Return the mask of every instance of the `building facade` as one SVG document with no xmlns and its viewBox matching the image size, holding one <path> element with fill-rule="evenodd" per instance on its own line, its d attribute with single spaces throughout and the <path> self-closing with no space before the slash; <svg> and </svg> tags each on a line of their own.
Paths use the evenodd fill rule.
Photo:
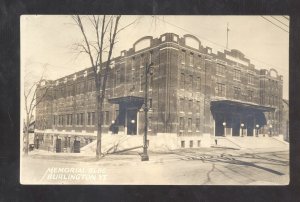
<svg viewBox="0 0 300 202">
<path fill-rule="evenodd" d="M 199 39 L 194 36 L 188 34 L 181 37 L 173 33 L 166 33 L 157 38 L 147 36 L 140 39 L 134 43 L 132 48 L 123 51 L 111 62 L 107 83 L 106 95 L 102 117 L 103 132 L 113 134 L 144 135 L 144 115 L 143 106 L 145 94 L 145 65 L 152 63 L 153 74 L 148 74 L 148 105 L 150 109 L 148 113 L 148 134 L 154 136 L 160 133 L 174 133 L 178 136 L 201 136 L 206 133 L 215 136 L 255 136 L 259 134 L 277 135 L 282 133 L 282 101 L 283 77 L 274 69 L 257 69 L 242 52 L 235 50 L 213 53 L 211 47 L 204 47 Z M 95 86 L 92 69 L 88 68 L 62 78 L 52 81 L 46 81 L 38 87 L 38 95 L 42 95 L 45 90 L 47 91 L 43 101 L 36 108 L 36 130 L 37 138 L 47 139 L 50 143 L 61 138 L 67 147 L 72 140 L 80 139 L 80 144 L 87 144 L 96 138 L 95 117 L 96 102 L 95 93 Z"/>
</svg>

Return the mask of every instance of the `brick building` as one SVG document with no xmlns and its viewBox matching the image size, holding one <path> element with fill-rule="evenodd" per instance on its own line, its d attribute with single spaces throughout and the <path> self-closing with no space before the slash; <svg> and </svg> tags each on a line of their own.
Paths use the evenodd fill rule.
<svg viewBox="0 0 300 202">
<path fill-rule="evenodd" d="M 260 134 L 279 135 L 282 131 L 282 94 L 283 78 L 273 69 L 258 69 L 238 50 L 225 51 L 214 54 L 210 47 L 204 47 L 199 39 L 194 36 L 188 34 L 181 37 L 172 33 L 166 33 L 157 38 L 149 36 L 144 37 L 135 42 L 132 48 L 122 51 L 120 56 L 116 57 L 110 65 L 104 111 L 102 115 L 104 133 L 136 135 L 142 135 L 144 130 L 144 114 L 142 106 L 144 101 L 145 65 L 153 62 L 153 74 L 149 76 L 149 102 L 150 110 L 148 114 L 149 120 L 148 134 L 153 137 L 160 133 L 169 134 L 175 134 L 179 137 L 198 137 L 198 145 L 204 133 L 212 136 L 255 136 L 257 128 Z M 81 144 L 87 144 L 96 138 L 95 119 L 95 89 L 92 69 L 88 68 L 65 77 L 52 81 L 46 81 L 39 86 L 38 94 L 47 89 L 47 94 L 43 102 L 38 105 L 36 111 L 36 134 L 38 139 L 48 140 L 50 146 L 57 139 L 62 139 L 67 149 L 73 139 L 79 139 Z M 193 147 L 193 141 L 189 145 Z"/>
</svg>

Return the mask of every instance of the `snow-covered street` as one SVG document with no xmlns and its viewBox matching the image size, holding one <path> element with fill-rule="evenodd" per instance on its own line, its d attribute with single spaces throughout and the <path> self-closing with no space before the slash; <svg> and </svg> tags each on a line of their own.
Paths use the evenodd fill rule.
<svg viewBox="0 0 300 202">
<path fill-rule="evenodd" d="M 150 159 L 148 162 L 142 162 L 137 152 L 133 151 L 121 154 L 108 155 L 97 161 L 95 156 L 84 156 L 80 154 L 67 154 L 65 153 L 57 154 L 44 151 L 34 151 L 28 157 L 24 157 L 21 163 L 22 169 L 22 175 L 21 183 L 26 184 L 152 184 L 185 185 L 253 185 L 259 184 L 264 185 L 268 184 L 273 185 L 285 185 L 289 183 L 289 154 L 288 150 L 278 148 L 274 149 L 238 150 L 219 148 L 200 148 L 202 149 L 180 150 L 167 153 L 149 153 Z"/>
</svg>

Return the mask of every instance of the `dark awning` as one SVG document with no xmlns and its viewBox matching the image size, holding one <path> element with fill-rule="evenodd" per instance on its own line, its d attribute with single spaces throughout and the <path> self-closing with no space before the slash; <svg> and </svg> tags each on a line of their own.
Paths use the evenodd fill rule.
<svg viewBox="0 0 300 202">
<path fill-rule="evenodd" d="M 240 108 L 257 111 L 266 112 L 270 112 L 275 111 L 275 108 L 273 107 L 266 106 L 253 103 L 239 101 L 233 100 L 213 100 L 215 101 L 211 101 L 211 106 L 217 107 L 220 106 L 232 108 L 230 107 L 239 108 Z"/>
<path fill-rule="evenodd" d="M 109 102 L 113 104 L 122 104 L 131 103 L 135 102 L 142 103 L 144 102 L 144 98 L 143 97 L 131 96 L 123 96 L 125 97 L 120 97 L 112 98 L 108 99 Z"/>
</svg>

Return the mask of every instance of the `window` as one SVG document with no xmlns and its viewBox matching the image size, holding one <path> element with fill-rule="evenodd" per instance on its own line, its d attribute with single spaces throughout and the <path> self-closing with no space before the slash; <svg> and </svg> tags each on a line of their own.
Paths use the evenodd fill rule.
<svg viewBox="0 0 300 202">
<path fill-rule="evenodd" d="M 234 87 L 234 99 L 240 99 L 241 89 L 238 87 Z"/>
<path fill-rule="evenodd" d="M 181 117 L 179 119 L 179 128 L 180 130 L 184 130 L 184 119 L 185 118 Z"/>
<path fill-rule="evenodd" d="M 185 64 L 186 54 L 186 52 L 184 51 L 182 51 L 181 62 L 183 64 Z"/>
<path fill-rule="evenodd" d="M 121 84 L 121 71 L 119 68 L 116 72 L 116 86 L 117 86 Z"/>
<path fill-rule="evenodd" d="M 59 115 L 58 118 L 59 118 L 58 122 L 59 121 L 58 125 L 63 126 L 64 124 L 64 116 L 63 115 Z"/>
<path fill-rule="evenodd" d="M 87 83 L 87 91 L 90 92 L 94 91 L 95 87 L 95 81 L 93 80 L 89 80 Z"/>
<path fill-rule="evenodd" d="M 190 140 L 190 144 L 189 145 L 191 149 L 193 146 L 193 140 Z"/>
<path fill-rule="evenodd" d="M 80 114 L 75 114 L 75 121 L 76 125 L 79 125 L 80 121 Z"/>
<path fill-rule="evenodd" d="M 233 79 L 239 81 L 241 80 L 241 70 L 234 69 L 234 72 Z"/>
<path fill-rule="evenodd" d="M 87 119 L 87 125 L 91 125 L 91 113 L 89 111 L 87 115 L 88 116 Z"/>
<path fill-rule="evenodd" d="M 201 140 L 198 140 L 197 142 L 197 146 L 200 147 L 201 143 Z"/>
<path fill-rule="evenodd" d="M 68 85 L 67 88 L 67 96 L 73 96 L 74 94 L 74 85 Z"/>
<path fill-rule="evenodd" d="M 199 113 L 200 113 L 200 110 L 201 106 L 200 101 L 197 101 L 196 106 L 196 112 Z"/>
<path fill-rule="evenodd" d="M 193 75 L 189 75 L 189 89 L 192 90 L 193 90 Z"/>
<path fill-rule="evenodd" d="M 196 131 L 200 131 L 200 118 L 196 118 Z"/>
<path fill-rule="evenodd" d="M 57 89 L 54 90 L 55 99 L 58 99 L 59 97 L 59 90 Z"/>
<path fill-rule="evenodd" d="M 135 57 L 133 57 L 131 61 L 132 69 L 133 70 L 135 70 L 135 66 L 134 68 L 135 64 Z"/>
<path fill-rule="evenodd" d="M 65 97 L 65 87 L 63 86 L 61 87 L 60 88 L 60 97 Z"/>
<path fill-rule="evenodd" d="M 188 118 L 188 131 L 192 131 L 192 118 Z"/>
<path fill-rule="evenodd" d="M 219 83 L 217 83 L 216 94 L 218 96 L 225 96 L 225 84 Z"/>
<path fill-rule="evenodd" d="M 68 114 L 66 115 L 67 119 L 67 123 L 65 123 L 69 126 L 73 125 L 72 124 L 72 114 Z"/>
<path fill-rule="evenodd" d="M 185 141 L 181 141 L 181 148 L 185 148 Z"/>
<path fill-rule="evenodd" d="M 110 124 L 109 115 L 109 111 L 105 111 L 105 124 L 108 125 Z"/>
<path fill-rule="evenodd" d="M 197 77 L 196 80 L 196 90 L 199 91 L 201 90 L 201 81 L 200 77 Z"/>
<path fill-rule="evenodd" d="M 80 125 L 84 125 L 84 117 L 83 113 L 80 113 L 80 123 L 79 121 Z"/>
<path fill-rule="evenodd" d="M 92 112 L 92 125 L 95 125 L 95 112 Z"/>
<path fill-rule="evenodd" d="M 185 87 L 185 74 L 183 73 L 181 73 L 180 78 L 180 85 L 181 89 L 184 89 Z"/>
<path fill-rule="evenodd" d="M 248 74 L 248 83 L 250 84 L 254 84 L 254 76 L 252 74 Z"/>
<path fill-rule="evenodd" d="M 163 43 L 166 39 L 166 36 L 162 36 L 161 40 L 162 40 Z"/>
<path fill-rule="evenodd" d="M 225 74 L 225 66 L 220 64 L 217 64 L 216 69 L 216 74 L 222 76 L 226 75 Z"/>
<path fill-rule="evenodd" d="M 184 100 L 185 99 L 181 98 L 179 100 L 179 107 L 180 111 L 182 111 L 183 113 L 184 109 Z"/>
<path fill-rule="evenodd" d="M 192 54 L 190 54 L 189 58 L 190 66 L 193 66 L 194 64 L 194 55 Z"/>
<path fill-rule="evenodd" d="M 140 68 L 142 68 L 144 64 L 144 57 L 143 53 L 140 57 Z"/>
<path fill-rule="evenodd" d="M 253 91 L 252 90 L 248 90 L 248 100 L 251 101 L 252 101 L 253 97 Z"/>
<path fill-rule="evenodd" d="M 87 119 L 87 125 L 95 125 L 95 112 L 88 112 L 88 118 L 87 116 L 88 121 Z"/>
<path fill-rule="evenodd" d="M 189 100 L 188 104 L 188 108 L 190 112 L 194 109 L 192 109 L 193 107 L 193 100 Z"/>
<path fill-rule="evenodd" d="M 272 94 L 269 98 L 269 101 L 270 105 L 274 105 L 274 96 Z"/>
<path fill-rule="evenodd" d="M 76 88 L 76 93 L 79 94 L 84 93 L 84 82 L 79 82 L 81 83 L 77 83 Z"/>
</svg>

